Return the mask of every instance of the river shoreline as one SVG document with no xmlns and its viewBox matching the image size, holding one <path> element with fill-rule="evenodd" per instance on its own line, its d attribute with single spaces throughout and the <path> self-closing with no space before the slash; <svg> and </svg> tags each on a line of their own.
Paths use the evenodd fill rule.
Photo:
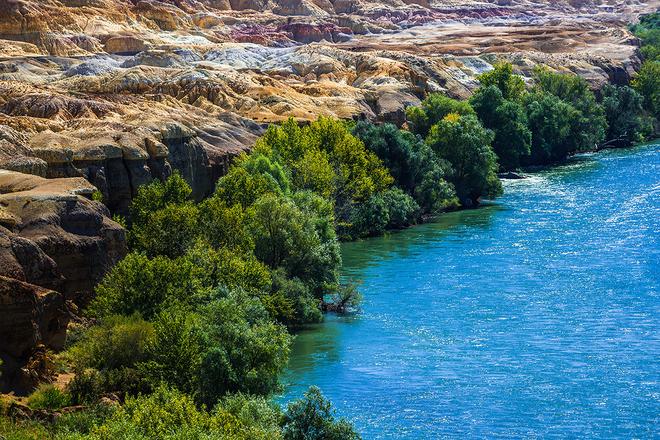
<svg viewBox="0 0 660 440">
<path fill-rule="evenodd" d="M 660 378 L 657 363 L 649 363 L 660 354 L 652 324 L 658 317 L 657 239 L 652 233 L 660 228 L 652 213 L 659 210 L 655 196 L 660 161 L 656 142 L 622 150 L 609 150 L 583 160 L 539 172 L 534 178 L 511 182 L 501 200 L 478 209 L 464 210 L 439 216 L 437 223 L 429 223 L 381 238 L 344 244 L 344 277 L 362 279 L 365 301 L 361 315 L 327 317 L 325 323 L 298 335 L 287 376 L 288 390 L 278 401 L 284 401 L 308 383 L 317 383 L 338 406 L 341 415 L 355 418 L 356 425 L 366 438 L 412 438 L 456 436 L 600 436 L 606 432 L 624 437 L 652 434 L 652 400 L 648 400 Z M 594 403 L 593 398 L 603 399 L 602 407 Z M 626 183 L 613 191 L 617 181 Z"/>
</svg>

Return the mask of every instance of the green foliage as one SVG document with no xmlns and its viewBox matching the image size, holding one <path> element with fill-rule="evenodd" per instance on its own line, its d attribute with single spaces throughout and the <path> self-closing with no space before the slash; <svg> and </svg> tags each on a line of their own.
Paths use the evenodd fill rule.
<svg viewBox="0 0 660 440">
<path fill-rule="evenodd" d="M 243 432 L 246 439 L 262 440 L 276 440 L 281 438 L 280 427 L 283 416 L 281 408 L 276 404 L 265 398 L 246 395 L 241 393 L 225 396 L 216 407 L 214 412 L 216 416 L 224 413 L 230 415 Z"/>
<path fill-rule="evenodd" d="M 281 439 L 279 423 L 282 417 L 280 409 L 262 398 L 243 395 L 227 396 L 211 413 L 199 408 L 190 397 L 176 390 L 160 386 L 154 393 L 148 396 L 128 397 L 124 405 L 112 413 L 97 421 L 97 425 L 90 430 L 90 435 L 65 438 L 95 440 L 114 440 L 118 439 L 135 440 L 201 440 L 220 439 L 243 440 L 276 440 Z"/>
<path fill-rule="evenodd" d="M 416 134 L 424 138 L 428 136 L 433 126 L 443 120 L 448 114 L 469 115 L 474 115 L 475 113 L 468 101 L 461 101 L 450 98 L 441 94 L 431 94 L 425 99 L 421 103 L 419 107 L 410 107 L 406 109 L 406 114 L 409 127 L 412 133 Z"/>
<path fill-rule="evenodd" d="M 319 223 L 324 223 L 309 205 L 302 210 L 289 198 L 266 195 L 258 200 L 249 210 L 247 227 L 255 243 L 254 255 L 272 269 L 283 267 L 289 276 L 298 278 L 311 287 L 315 294 L 320 296 L 327 290 L 336 286 L 338 278 L 338 268 L 341 263 L 338 244 L 333 236 L 322 236 L 319 232 Z"/>
<path fill-rule="evenodd" d="M 505 170 L 515 169 L 521 165 L 521 158 L 530 154 L 531 139 L 532 135 L 527 125 L 527 119 L 524 107 L 517 101 L 504 98 L 502 91 L 495 85 L 483 86 L 475 92 L 470 101 L 479 118 L 485 127 L 492 130 L 495 134 L 492 146 L 499 159 L 500 167 Z M 515 99 L 519 99 L 520 94 Z"/>
<path fill-rule="evenodd" d="M 94 190 L 91 197 L 92 200 L 98 202 L 102 203 L 104 199 L 103 194 L 98 190 Z"/>
<path fill-rule="evenodd" d="M 50 434 L 45 426 L 40 423 L 32 421 L 17 421 L 5 416 L 0 416 L 0 437 L 4 440 L 41 440 L 50 438 Z"/>
<path fill-rule="evenodd" d="M 113 380 L 108 380 L 109 376 L 113 376 L 114 380 L 114 374 L 102 373 L 95 369 L 77 370 L 74 377 L 67 386 L 67 390 L 70 394 L 72 398 L 72 403 L 79 405 L 86 405 L 95 404 L 105 392 L 118 391 L 114 385 L 127 383 L 124 381 L 120 382 Z M 139 387 L 131 386 L 127 389 L 121 388 L 121 392 L 132 391 Z"/>
<path fill-rule="evenodd" d="M 638 37 L 642 40 L 641 52 L 645 60 L 650 61 L 660 61 L 660 12 L 656 12 L 641 17 L 639 23 L 630 27 L 630 30 Z"/>
<path fill-rule="evenodd" d="M 278 389 L 278 377 L 287 364 L 291 339 L 284 327 L 273 322 L 259 299 L 251 297 L 240 290 L 224 292 L 225 296 L 211 303 L 201 311 L 206 350 L 201 361 L 200 382 L 200 398 L 204 403 L 213 404 L 224 395 L 231 392 L 266 395 Z"/>
<path fill-rule="evenodd" d="M 323 319 L 319 306 L 319 299 L 315 297 L 306 284 L 296 278 L 292 279 L 287 276 L 283 269 L 273 271 L 272 284 L 270 293 L 261 297 L 263 305 L 268 311 L 271 317 L 289 328 L 294 329 L 301 327 L 306 324 L 319 322 Z"/>
<path fill-rule="evenodd" d="M 160 384 L 166 384 L 186 393 L 193 395 L 197 392 L 199 380 L 199 373 L 204 341 L 198 317 L 179 308 L 174 307 L 159 313 L 153 324 L 154 336 L 149 342 L 147 349 L 148 361 L 141 363 L 138 367 L 155 389 Z"/>
<path fill-rule="evenodd" d="M 174 258 L 182 256 L 192 245 L 197 235 L 199 211 L 196 205 L 190 202 L 185 202 L 181 204 L 169 204 L 163 208 L 151 213 L 146 221 L 142 222 L 134 221 L 130 236 L 131 249 L 145 254 L 150 257 L 163 256 Z"/>
<path fill-rule="evenodd" d="M 176 172 L 164 182 L 156 180 L 147 185 L 140 187 L 136 196 L 131 203 L 130 210 L 132 225 L 129 235 L 129 244 L 132 249 L 152 257 L 159 255 L 175 258 L 183 255 L 192 244 L 197 234 L 199 213 L 196 205 L 188 199 L 192 192 L 190 186 Z"/>
<path fill-rule="evenodd" d="M 522 98 L 526 91 L 524 80 L 521 76 L 513 74 L 513 69 L 511 63 L 499 63 L 494 65 L 492 70 L 481 75 L 478 78 L 482 87 L 487 88 L 490 86 L 496 87 L 501 93 L 502 100 L 516 101 Z"/>
<path fill-rule="evenodd" d="M 38 409 L 57 410 L 70 405 L 71 403 L 71 396 L 67 393 L 51 384 L 42 384 L 27 398 L 27 405 L 33 409 Z"/>
<path fill-rule="evenodd" d="M 351 134 L 344 123 L 331 118 L 321 117 L 308 126 L 300 127 L 292 118 L 279 126 L 271 125 L 264 135 L 255 145 L 255 152 L 265 155 L 285 165 L 291 172 L 293 188 L 297 190 L 309 190 L 334 201 L 336 221 L 345 222 L 350 216 L 352 206 L 367 199 L 373 194 L 385 190 L 393 180 L 376 155 L 367 150 L 362 142 Z"/>
<path fill-rule="evenodd" d="M 420 210 L 419 206 L 412 197 L 400 189 L 395 187 L 383 192 L 381 196 L 383 199 L 388 209 L 388 214 L 389 220 L 387 226 L 388 229 L 400 229 L 411 225 L 415 223 Z"/>
<path fill-rule="evenodd" d="M 137 312 L 147 320 L 151 319 L 161 310 L 172 304 L 183 303 L 194 303 L 202 290 L 198 279 L 194 277 L 195 269 L 192 264 L 184 258 L 173 260 L 160 256 L 151 259 L 140 253 L 131 253 L 116 265 L 104 278 L 96 289 L 96 296 L 89 306 L 89 313 L 98 318 L 115 314 L 120 315 L 130 315 Z"/>
<path fill-rule="evenodd" d="M 565 139 L 566 149 L 569 153 L 592 149 L 598 146 L 604 141 L 607 127 L 607 123 L 603 107 L 599 105 L 594 94 L 590 89 L 586 80 L 576 75 L 570 74 L 558 74 L 542 68 L 537 68 L 535 72 L 536 89 L 546 94 L 551 94 L 558 98 L 564 103 L 571 106 L 570 132 L 568 138 Z"/>
<path fill-rule="evenodd" d="M 572 150 L 569 139 L 572 134 L 572 120 L 579 117 L 578 112 L 575 108 L 553 95 L 541 92 L 535 92 L 528 95 L 525 103 L 529 126 L 532 133 L 532 144 L 530 157 L 526 160 L 526 164 L 545 164 L 565 159 Z"/>
<path fill-rule="evenodd" d="M 115 315 L 102 319 L 99 324 L 91 327 L 84 333 L 79 341 L 67 351 L 66 355 L 71 361 L 76 369 L 81 371 L 90 368 L 99 370 L 110 369 L 117 369 L 123 367 L 134 367 L 147 358 L 147 347 L 154 337 L 154 329 L 151 323 L 144 321 L 139 315 L 125 316 L 119 316 Z"/>
<path fill-rule="evenodd" d="M 321 393 L 317 387 L 310 387 L 302 399 L 289 403 L 284 419 L 284 424 L 282 432 L 284 440 L 359 440 L 360 436 L 355 432 L 351 424 L 343 419 L 336 420 L 331 404 Z"/>
<path fill-rule="evenodd" d="M 156 180 L 149 184 L 139 187 L 136 195 L 133 199 L 130 208 L 130 215 L 133 223 L 144 224 L 148 222 L 152 214 L 162 209 L 171 204 L 177 205 L 182 204 L 189 200 L 192 190 L 185 180 L 176 171 L 164 182 Z"/>
<path fill-rule="evenodd" d="M 483 128 L 476 116 L 472 115 L 461 116 L 456 114 L 449 114 L 441 121 L 433 126 L 426 141 L 440 157 L 451 163 L 452 169 L 451 180 L 463 205 L 477 204 L 480 197 L 497 197 L 502 191 L 501 184 L 496 175 L 497 167 L 497 158 L 490 146 L 493 138 L 492 132 Z"/>
<path fill-rule="evenodd" d="M 412 196 L 420 206 L 422 213 L 431 213 L 438 212 L 454 205 L 455 193 L 452 186 L 446 181 L 446 177 L 450 172 L 450 165 L 445 161 L 439 158 L 428 145 L 408 131 L 400 130 L 391 124 L 375 125 L 365 121 L 360 121 L 353 129 L 353 133 L 363 141 L 368 149 L 374 152 L 383 162 L 390 172 L 398 186 Z"/>
<path fill-rule="evenodd" d="M 357 237 L 363 237 L 381 235 L 388 229 L 400 229 L 415 223 L 419 213 L 420 208 L 413 198 L 398 188 L 393 188 L 382 193 L 374 195 L 366 202 L 360 205 L 355 211 L 352 219 L 353 225 L 353 229 Z"/>
<path fill-rule="evenodd" d="M 647 61 L 643 63 L 642 67 L 633 81 L 633 87 L 640 95 L 644 97 L 644 106 L 654 117 L 657 121 L 660 117 L 660 61 Z"/>
<path fill-rule="evenodd" d="M 379 195 L 375 195 L 365 202 L 359 205 L 354 211 L 351 219 L 352 231 L 356 237 L 362 237 L 382 235 L 386 230 L 389 220 L 389 210 L 383 198 Z"/>
<path fill-rule="evenodd" d="M 635 143 L 643 141 L 645 137 L 652 131 L 652 126 L 648 119 L 644 115 L 643 104 L 643 97 L 633 89 L 627 86 L 618 87 L 607 85 L 601 90 L 602 98 L 602 103 L 608 123 L 608 127 L 607 138 L 610 144 L 621 146 L 629 146 Z"/>
<path fill-rule="evenodd" d="M 148 359 L 148 347 L 155 337 L 153 325 L 143 320 L 138 315 L 128 316 L 110 316 L 102 320 L 99 324 L 88 329 L 76 344 L 65 353 L 76 371 L 76 377 L 68 384 L 68 390 L 75 404 L 94 404 L 100 395 L 107 392 L 124 392 L 135 393 L 148 390 L 150 388 L 143 375 L 139 371 L 140 364 Z"/>
<path fill-rule="evenodd" d="M 260 197 L 267 194 L 283 195 L 289 192 L 290 183 L 288 177 L 279 163 L 271 161 L 268 157 L 258 153 L 248 156 L 244 155 L 238 160 L 236 165 L 232 167 L 227 175 L 218 180 L 215 196 L 229 206 L 240 205 L 243 209 L 247 209 Z"/>
<path fill-rule="evenodd" d="M 52 428 L 55 434 L 55 439 L 60 440 L 72 440 L 85 438 L 98 426 L 104 423 L 107 419 L 113 415 L 115 408 L 109 405 L 93 405 L 84 410 L 67 413 L 60 415 L 56 420 Z"/>
<path fill-rule="evenodd" d="M 260 291 L 267 288 L 270 284 L 270 272 L 267 266 L 258 260 L 253 253 L 224 247 L 216 249 L 203 240 L 198 240 L 194 246 L 190 249 L 183 260 L 193 267 L 192 274 L 198 285 L 210 288 L 221 285 L 230 288 L 240 288 L 250 291 Z"/>
<path fill-rule="evenodd" d="M 245 227 L 246 219 L 245 212 L 242 204 L 238 203 L 230 206 L 219 196 L 215 195 L 202 202 L 199 206 L 200 217 L 199 221 L 200 227 L 200 233 L 205 237 L 209 244 L 216 248 L 225 247 L 241 252 L 251 252 L 254 246 L 252 239 Z"/>
<path fill-rule="evenodd" d="M 198 439 L 209 438 L 203 434 L 208 431 L 210 427 L 209 416 L 205 412 L 198 410 L 192 398 L 176 391 L 160 387 L 151 396 L 127 397 L 123 406 L 116 411 L 104 424 L 93 430 L 92 438 L 101 440 L 122 439 L 150 439 L 155 440 Z"/>
</svg>

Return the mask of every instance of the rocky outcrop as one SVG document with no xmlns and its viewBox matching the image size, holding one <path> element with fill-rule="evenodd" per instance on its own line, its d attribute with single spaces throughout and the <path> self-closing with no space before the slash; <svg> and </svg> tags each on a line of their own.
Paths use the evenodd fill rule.
<svg viewBox="0 0 660 440">
<path fill-rule="evenodd" d="M 0 242 L 5 245 L 0 247 L 0 275 L 59 291 L 63 294 L 65 299 L 84 304 L 98 281 L 126 253 L 125 232 L 122 227 L 110 219 L 108 209 L 102 204 L 89 199 L 95 188 L 82 178 L 60 179 L 50 179 L 9 171 L 0 170 Z"/>
<path fill-rule="evenodd" d="M 24 392 L 28 391 L 52 374 L 52 365 L 48 365 L 46 349 L 58 350 L 63 347 L 66 336 L 66 331 L 69 320 L 69 314 L 64 297 L 61 293 L 0 275 L 0 349 L 0 358 L 3 362 L 0 380 L 0 391 L 13 391 Z"/>
<path fill-rule="evenodd" d="M 47 350 L 60 350 L 63 345 L 70 316 L 68 304 L 86 305 L 98 280 L 126 253 L 125 230 L 109 218 L 109 212 L 105 206 L 89 199 L 95 188 L 83 178 L 57 178 L 51 179 L 0 169 L 0 336 L 0 356 L 3 361 L 3 373 L 0 377 L 0 388 L 10 383 L 13 390 L 27 390 L 50 374 Z"/>
</svg>

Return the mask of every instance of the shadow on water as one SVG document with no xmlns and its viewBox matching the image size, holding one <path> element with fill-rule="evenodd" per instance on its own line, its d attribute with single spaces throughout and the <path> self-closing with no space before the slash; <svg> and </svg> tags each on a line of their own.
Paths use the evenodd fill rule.
<svg viewBox="0 0 660 440">
<path fill-rule="evenodd" d="M 375 264 L 394 258 L 405 258 L 410 256 L 413 249 L 415 253 L 420 253 L 434 246 L 449 234 L 455 233 L 459 230 L 488 229 L 491 225 L 496 213 L 508 209 L 495 202 L 487 202 L 478 208 L 445 213 L 439 216 L 431 222 L 399 231 L 390 232 L 386 236 L 345 243 L 342 244 L 342 255 L 345 268 L 351 268 L 343 272 L 346 278 L 358 276 L 361 271 Z"/>
</svg>

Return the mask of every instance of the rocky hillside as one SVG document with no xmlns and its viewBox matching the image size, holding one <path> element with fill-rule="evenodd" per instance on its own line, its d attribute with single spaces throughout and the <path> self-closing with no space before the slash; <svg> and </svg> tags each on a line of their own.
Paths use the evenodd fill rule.
<svg viewBox="0 0 660 440">
<path fill-rule="evenodd" d="M 39 373 L 21 366 L 39 364 L 40 344 L 57 349 L 74 303 L 84 304 L 96 281 L 125 253 L 124 229 L 110 219 L 110 213 L 124 213 L 138 186 L 177 170 L 189 181 L 198 200 L 210 193 L 217 178 L 225 172 L 232 157 L 250 147 L 267 124 L 291 117 L 305 120 L 327 115 L 403 123 L 405 106 L 417 104 L 426 93 L 440 90 L 454 97 L 466 97 L 476 86 L 475 76 L 490 69 L 497 59 L 509 59 L 524 76 L 539 64 L 585 76 L 595 86 L 608 82 L 626 83 L 639 65 L 635 38 L 626 30 L 626 23 L 660 5 L 660 0 L 560 1 L 501 0 L 491 2 L 431 0 L 0 0 L 0 306 L 0 335 L 18 328 L 15 338 L 0 340 L 0 356 L 13 368 L 8 380 L 28 382 Z M 98 188 L 103 204 L 91 198 Z"/>
</svg>

